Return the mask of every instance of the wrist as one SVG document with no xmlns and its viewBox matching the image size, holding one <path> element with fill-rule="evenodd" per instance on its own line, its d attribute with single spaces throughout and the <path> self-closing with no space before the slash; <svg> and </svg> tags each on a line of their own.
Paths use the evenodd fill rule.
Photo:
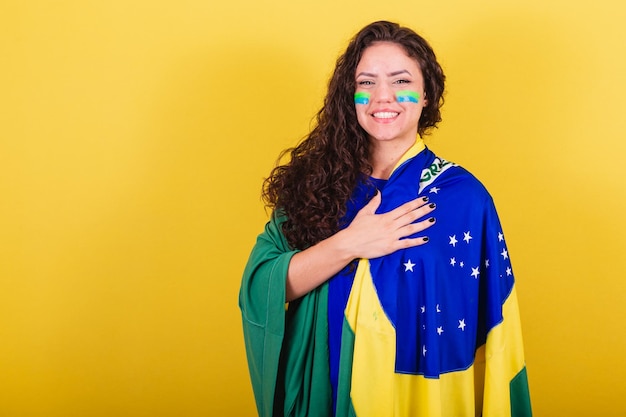
<svg viewBox="0 0 626 417">
<path fill-rule="evenodd" d="M 329 244 L 330 249 L 341 262 L 346 265 L 359 256 L 355 251 L 355 247 L 351 242 L 348 229 L 343 229 L 338 232 L 325 241 Z"/>
</svg>

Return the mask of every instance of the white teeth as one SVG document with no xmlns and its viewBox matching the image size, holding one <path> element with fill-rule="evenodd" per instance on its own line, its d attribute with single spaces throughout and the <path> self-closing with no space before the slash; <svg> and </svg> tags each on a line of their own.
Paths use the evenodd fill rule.
<svg viewBox="0 0 626 417">
<path fill-rule="evenodd" d="M 395 112 L 378 112 L 373 114 L 373 116 L 377 118 L 382 118 L 387 119 L 396 117 L 399 114 Z"/>
</svg>

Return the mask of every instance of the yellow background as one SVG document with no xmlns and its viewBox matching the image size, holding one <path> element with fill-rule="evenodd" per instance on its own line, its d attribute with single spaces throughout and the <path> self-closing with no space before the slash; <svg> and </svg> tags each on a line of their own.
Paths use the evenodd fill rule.
<svg viewBox="0 0 626 417">
<path fill-rule="evenodd" d="M 517 278 L 535 416 L 620 416 L 626 414 L 626 295 L 626 142 L 626 5 L 618 0 L 428 1 L 229 1 L 197 0 L 167 1 L 4 0 L 0 5 L 0 416 L 251 416 L 255 414 L 243 347 L 237 299 L 240 276 L 250 249 L 267 216 L 259 199 L 260 186 L 281 149 L 294 144 L 309 128 L 335 60 L 350 36 L 370 20 L 389 19 L 411 26 L 431 41 L 447 74 L 448 87 L 442 125 L 427 142 L 437 153 L 472 170 L 494 195 L 507 236 Z"/>
</svg>

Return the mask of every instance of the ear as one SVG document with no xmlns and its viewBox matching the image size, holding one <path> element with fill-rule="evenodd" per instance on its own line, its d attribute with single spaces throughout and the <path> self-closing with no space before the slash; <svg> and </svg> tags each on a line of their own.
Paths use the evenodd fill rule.
<svg viewBox="0 0 626 417">
<path fill-rule="evenodd" d="M 427 107 L 428 105 L 428 101 L 426 97 L 426 93 L 424 93 L 423 98 L 424 107 Z"/>
</svg>

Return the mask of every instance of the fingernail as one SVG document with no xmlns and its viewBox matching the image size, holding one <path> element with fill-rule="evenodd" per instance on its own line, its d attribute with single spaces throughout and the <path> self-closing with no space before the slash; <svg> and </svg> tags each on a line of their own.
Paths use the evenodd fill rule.
<svg viewBox="0 0 626 417">
<path fill-rule="evenodd" d="M 432 203 L 428 206 L 431 208 L 435 208 L 436 206 L 436 204 L 434 203 Z"/>
<path fill-rule="evenodd" d="M 435 222 L 435 219 L 436 218 L 432 217 L 427 220 L 431 223 Z"/>
<path fill-rule="evenodd" d="M 428 202 L 429 200 L 430 199 L 426 196 L 422 198 L 423 202 Z"/>
<path fill-rule="evenodd" d="M 429 238 L 428 237 L 424 237 L 423 240 L 424 242 L 428 242 L 429 240 Z"/>
</svg>

